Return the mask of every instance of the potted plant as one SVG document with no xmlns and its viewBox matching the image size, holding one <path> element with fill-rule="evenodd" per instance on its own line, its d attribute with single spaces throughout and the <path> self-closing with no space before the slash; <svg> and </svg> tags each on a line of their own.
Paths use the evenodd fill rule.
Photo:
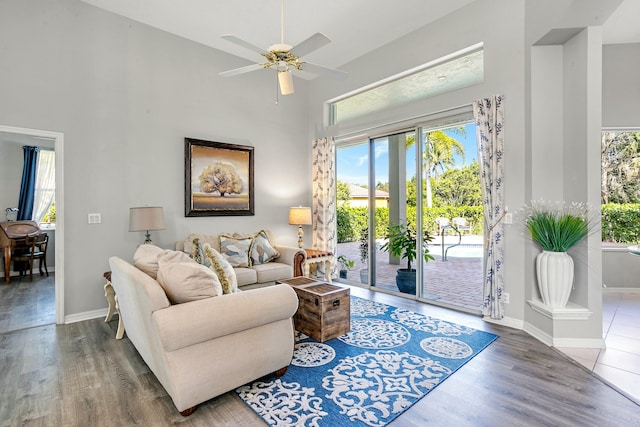
<svg viewBox="0 0 640 427">
<path fill-rule="evenodd" d="M 396 284 L 401 292 L 407 293 L 415 295 L 416 289 L 416 271 L 411 265 L 412 261 L 416 259 L 417 253 L 417 233 L 414 227 L 403 224 L 393 224 L 389 226 L 387 240 L 381 249 L 388 252 L 395 257 L 407 260 L 407 269 L 398 269 L 396 275 Z M 426 246 L 426 245 L 434 239 L 427 233 L 423 233 L 423 252 L 424 261 L 427 262 L 434 259 Z"/>
<path fill-rule="evenodd" d="M 588 206 L 583 203 L 573 203 L 569 205 L 562 203 L 549 204 L 541 200 L 525 207 L 526 215 L 524 223 L 532 239 L 542 248 L 542 252 L 536 256 L 536 273 L 540 292 L 543 303 L 552 308 L 563 308 L 567 304 L 573 284 L 574 272 L 573 260 L 567 251 L 587 236 L 592 228 L 592 223 L 588 216 Z"/>
<path fill-rule="evenodd" d="M 341 256 L 338 256 L 337 260 L 340 264 L 339 277 L 343 279 L 347 278 L 348 271 L 352 269 L 355 265 L 355 262 L 353 260 L 349 260 L 343 255 L 339 255 Z"/>
<path fill-rule="evenodd" d="M 359 252 L 361 261 L 365 267 L 360 270 L 360 279 L 361 283 L 366 284 L 368 283 L 368 270 L 367 263 L 369 252 L 368 253 L 369 244 L 368 229 L 364 228 L 360 234 Z"/>
</svg>

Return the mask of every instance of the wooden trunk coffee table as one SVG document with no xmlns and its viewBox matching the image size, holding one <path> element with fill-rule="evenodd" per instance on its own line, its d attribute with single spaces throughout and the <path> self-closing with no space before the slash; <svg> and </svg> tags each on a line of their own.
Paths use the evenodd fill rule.
<svg viewBox="0 0 640 427">
<path fill-rule="evenodd" d="M 317 341 L 323 342 L 350 332 L 350 289 L 304 277 L 297 277 L 278 281 L 278 283 L 287 283 L 295 290 L 299 300 L 299 306 L 294 318 L 295 329 L 313 338 Z"/>
</svg>

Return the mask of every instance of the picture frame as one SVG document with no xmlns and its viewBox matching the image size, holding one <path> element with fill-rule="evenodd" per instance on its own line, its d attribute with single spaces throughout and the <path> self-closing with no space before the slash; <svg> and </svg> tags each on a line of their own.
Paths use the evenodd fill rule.
<svg viewBox="0 0 640 427">
<path fill-rule="evenodd" d="M 185 138 L 185 217 L 220 216 L 254 216 L 254 147 L 190 138 Z"/>
</svg>

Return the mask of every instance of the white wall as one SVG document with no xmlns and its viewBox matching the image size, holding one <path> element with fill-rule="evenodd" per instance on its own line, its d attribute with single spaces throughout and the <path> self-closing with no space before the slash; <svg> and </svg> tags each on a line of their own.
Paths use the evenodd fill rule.
<svg viewBox="0 0 640 427">
<path fill-rule="evenodd" d="M 497 94 L 505 95 L 505 180 L 506 204 L 513 212 L 525 203 L 522 185 L 525 179 L 525 100 L 524 2 L 508 0 L 480 0 L 465 7 L 448 16 L 341 67 L 349 73 L 349 79 L 339 82 L 318 79 L 311 84 L 309 109 L 313 135 L 328 134 L 339 134 L 369 126 L 470 104 L 475 100 Z M 483 83 L 413 103 L 401 108 L 369 115 L 366 119 L 339 129 L 328 129 L 323 127 L 322 103 L 327 100 L 472 45 L 484 41 L 485 70 Z M 523 244 L 520 225 L 505 226 L 505 241 L 508 249 L 505 256 L 505 291 L 510 293 L 511 303 L 505 306 L 506 316 L 516 319 L 523 319 L 525 297 L 522 277 L 524 269 Z"/>
<path fill-rule="evenodd" d="M 17 143 L 4 141 L 6 142 L 0 142 L 0 181 L 3 185 L 0 185 L 0 221 L 5 221 L 5 209 L 18 206 L 19 195 L 21 183 L 23 164 L 23 154 L 22 145 Z"/>
<path fill-rule="evenodd" d="M 131 206 L 164 205 L 168 230 L 153 232 L 154 242 L 163 247 L 171 247 L 190 232 L 251 231 L 266 228 L 275 229 L 284 244 L 296 244 L 296 231 L 287 222 L 288 206 L 310 203 L 309 143 L 305 112 L 308 83 L 296 80 L 296 95 L 281 99 L 279 106 L 274 105 L 275 75 L 258 72 L 231 79 L 219 78 L 218 72 L 246 64 L 243 60 L 120 17 L 75 0 L 7 0 L 0 3 L 0 39 L 2 43 L 0 91 L 0 125 L 64 132 L 65 216 L 65 316 L 76 315 L 105 307 L 102 273 L 109 269 L 108 258 L 114 254 L 130 260 L 136 246 L 144 239 L 142 233 L 128 233 L 128 211 Z M 184 137 L 255 146 L 255 216 L 184 218 Z M 102 224 L 87 225 L 87 213 L 102 213 Z"/>
<path fill-rule="evenodd" d="M 640 79 L 638 71 L 640 67 L 640 43 L 632 43 L 628 44 L 604 45 L 603 50 L 603 127 L 619 127 L 640 129 Z"/>
</svg>

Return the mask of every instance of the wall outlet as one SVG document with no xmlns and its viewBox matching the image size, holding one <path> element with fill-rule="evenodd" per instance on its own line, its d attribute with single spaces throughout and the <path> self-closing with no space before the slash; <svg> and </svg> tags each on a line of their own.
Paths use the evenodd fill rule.
<svg viewBox="0 0 640 427">
<path fill-rule="evenodd" d="M 101 223 L 101 214 L 99 213 L 89 213 L 88 216 L 88 223 L 91 224 L 97 224 Z"/>
<path fill-rule="evenodd" d="M 510 294 L 506 292 L 504 292 L 503 295 L 503 301 L 505 304 L 509 304 L 510 302 Z"/>
</svg>

